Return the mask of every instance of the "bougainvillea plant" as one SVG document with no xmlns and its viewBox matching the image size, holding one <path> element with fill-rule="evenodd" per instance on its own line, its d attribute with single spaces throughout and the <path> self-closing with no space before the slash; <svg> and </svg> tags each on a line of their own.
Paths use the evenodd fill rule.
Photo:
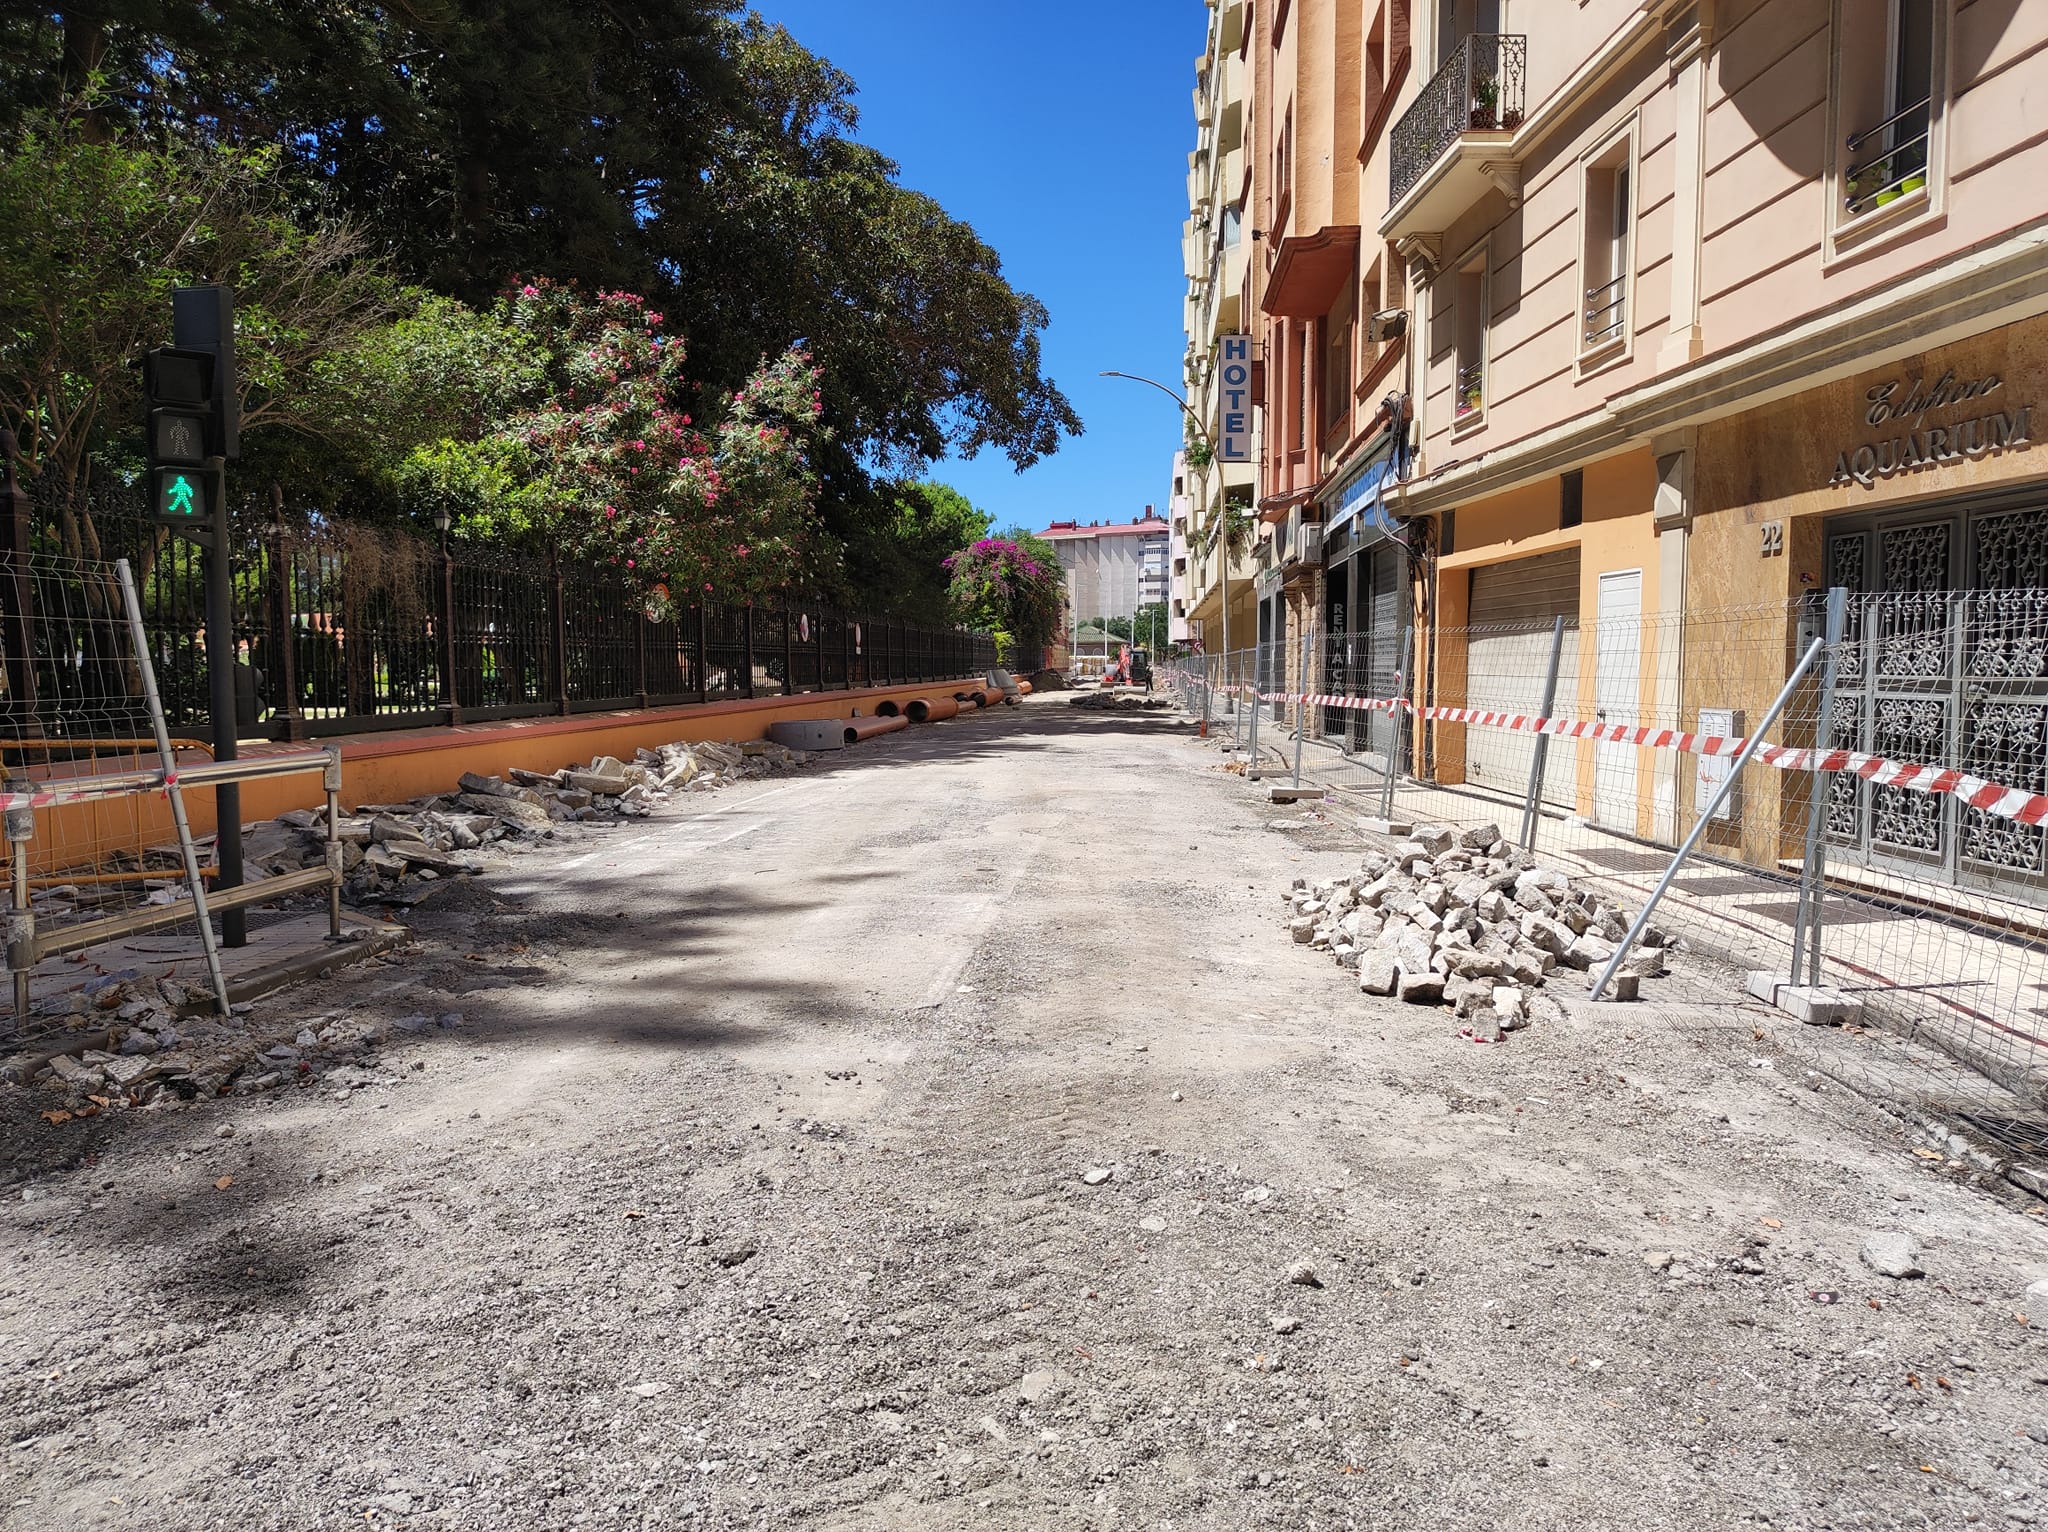
<svg viewBox="0 0 2048 1532">
<path fill-rule="evenodd" d="M 517 284 L 504 300 L 504 318 L 546 352 L 548 378 L 539 400 L 516 412 L 473 455 L 498 475 L 494 480 L 469 463 L 441 469 L 454 499 L 466 502 L 461 520 L 476 531 L 536 533 L 574 560 L 615 568 L 642 588 L 666 587 L 675 600 L 745 601 L 816 586 L 830 576 L 831 555 L 815 514 L 814 450 L 823 433 L 820 371 L 801 349 L 765 362 L 738 392 L 710 399 L 687 378 L 685 346 L 640 295 L 536 281 Z M 490 489 L 508 479 L 525 481 L 516 497 Z M 516 504 L 519 527 L 497 525 Z"/>
<path fill-rule="evenodd" d="M 985 538 L 946 559 L 951 599 L 962 618 L 973 625 L 995 631 L 1005 664 L 1037 668 L 1043 650 L 1059 629 L 1065 577 L 1055 561 L 1008 538 Z"/>
</svg>

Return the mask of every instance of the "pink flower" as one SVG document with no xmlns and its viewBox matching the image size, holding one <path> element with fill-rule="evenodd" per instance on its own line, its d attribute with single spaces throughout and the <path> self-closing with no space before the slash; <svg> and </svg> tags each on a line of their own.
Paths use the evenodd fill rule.
<svg viewBox="0 0 2048 1532">
<path fill-rule="evenodd" d="M 521 287 L 521 292 L 522 296 L 530 298 L 538 296 L 538 288 L 530 283 Z"/>
</svg>

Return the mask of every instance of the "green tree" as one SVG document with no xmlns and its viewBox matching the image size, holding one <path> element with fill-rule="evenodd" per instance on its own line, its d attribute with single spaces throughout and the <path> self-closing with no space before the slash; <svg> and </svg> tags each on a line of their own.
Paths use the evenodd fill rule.
<svg viewBox="0 0 2048 1532">
<path fill-rule="evenodd" d="M 74 555 L 100 556 L 82 496 L 91 455 L 115 436 L 137 442 L 138 379 L 132 364 L 148 346 L 169 342 L 173 287 L 225 281 L 237 287 L 238 378 L 245 430 L 315 424 L 316 392 L 301 386 L 318 364 L 386 322 L 399 302 L 397 286 L 373 259 L 362 230 L 342 222 L 301 226 L 285 204 L 275 152 L 91 141 L 76 122 L 32 124 L 0 160 L 0 422 L 16 432 L 28 466 L 55 484 L 62 540 Z"/>
<path fill-rule="evenodd" d="M 641 0 L 633 6 L 564 7 L 553 0 L 433 0 L 390 7 L 370 0 L 244 0 L 232 5 L 90 0 L 81 9 L 30 9 L 0 23 L 0 95 L 73 113 L 89 140 L 133 132 L 151 143 L 273 145 L 292 165 L 304 211 L 372 220 L 395 271 L 482 309 L 515 271 L 644 293 L 683 322 L 701 378 L 735 391 L 762 361 L 801 341 L 825 372 L 828 444 L 819 457 L 835 533 L 858 534 L 872 506 L 869 471 L 902 477 L 952 449 L 994 448 L 1026 467 L 1081 427 L 1070 405 L 1040 369 L 1044 307 L 1008 285 L 995 251 L 931 200 L 898 184 L 896 165 L 855 138 L 854 82 L 776 27 L 721 0 Z"/>
<path fill-rule="evenodd" d="M 885 608 L 906 618 L 940 625 L 954 619 L 945 560 L 950 555 L 988 535 L 991 519 L 954 488 L 936 481 L 896 481 L 880 484 L 859 531 L 846 542 L 845 594 L 853 604 Z"/>
</svg>

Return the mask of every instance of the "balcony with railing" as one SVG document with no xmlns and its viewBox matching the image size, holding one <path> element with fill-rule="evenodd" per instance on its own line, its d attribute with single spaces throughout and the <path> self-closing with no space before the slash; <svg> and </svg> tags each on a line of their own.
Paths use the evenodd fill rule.
<svg viewBox="0 0 2048 1532">
<path fill-rule="evenodd" d="M 1513 201 L 1519 200 L 1519 167 L 1507 152 L 1526 112 L 1526 36 L 1484 33 L 1466 36 L 1395 125 L 1390 136 L 1389 212 L 1379 229 L 1388 239 L 1416 233 L 1439 233 L 1491 186 L 1499 185 Z"/>
</svg>

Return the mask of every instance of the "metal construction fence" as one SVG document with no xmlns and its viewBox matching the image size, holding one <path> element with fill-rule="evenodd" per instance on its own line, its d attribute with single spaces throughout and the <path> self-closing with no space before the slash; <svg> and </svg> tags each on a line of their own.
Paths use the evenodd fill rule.
<svg viewBox="0 0 2048 1532">
<path fill-rule="evenodd" d="M 1824 597 L 1710 612 L 1435 629 L 1421 634 L 1308 634 L 1293 643 L 1180 662 L 1166 672 L 1188 708 L 1262 780 L 1295 783 L 1366 818 L 1472 826 L 1486 821 L 1588 885 L 1681 935 L 1697 956 L 1654 991 L 1745 1046 L 1768 1035 L 1807 1066 L 1866 1079 L 1889 1094 L 1939 1103 L 2009 1137 L 2036 1135 L 2048 1088 L 2048 591 L 2005 590 Z M 1822 986 L 1861 1005 L 1861 1019 L 1844 1028 L 1790 1026 L 1744 990 L 1749 971 Z"/>
<path fill-rule="evenodd" d="M 4 811 L 7 955 L 13 1017 L 0 1031 L 0 1042 L 17 1045 L 62 1029 L 82 998 L 90 1009 L 101 986 L 123 977 L 119 962 L 84 972 L 53 960 L 166 931 L 195 931 L 199 942 L 135 950 L 182 953 L 169 967 L 178 986 L 225 1012 L 227 998 L 211 918 L 300 895 L 323 896 L 330 937 L 340 934 L 341 846 L 335 835 L 341 767 L 337 748 L 276 753 L 251 761 L 212 761 L 203 743 L 175 737 L 164 715 L 132 573 L 124 560 L 110 565 L 0 554 L 0 583 L 9 593 L 9 620 L 0 636 L 10 654 L 18 634 L 11 615 L 16 603 L 59 620 L 74 644 L 64 729 L 51 731 L 33 714 L 0 710 L 0 811 Z M 208 886 L 218 872 L 214 836 L 194 837 L 186 811 L 188 798 L 253 778 L 308 773 L 319 776 L 327 799 L 328 855 L 319 865 L 226 890 Z"/>
<path fill-rule="evenodd" d="M 268 526 L 238 528 L 232 550 L 242 733 L 292 739 L 431 724 L 624 709 L 954 679 L 984 672 L 997 662 L 993 638 L 963 628 L 930 626 L 818 604 L 727 605 L 632 587 L 607 571 L 487 546 L 435 544 L 400 530 L 287 518 L 280 504 Z M 145 519 L 137 490 L 101 479 L 85 498 L 58 507 L 49 491 L 30 493 L 24 514 L 0 519 L 0 546 L 89 571 L 126 557 L 135 574 L 168 719 L 174 730 L 193 732 L 209 716 L 201 549 Z M 82 706 L 100 707 L 90 620 L 115 610 L 113 591 L 88 573 L 56 605 L 11 605 L 5 708 L 36 717 L 45 731 L 62 731 Z"/>
</svg>

